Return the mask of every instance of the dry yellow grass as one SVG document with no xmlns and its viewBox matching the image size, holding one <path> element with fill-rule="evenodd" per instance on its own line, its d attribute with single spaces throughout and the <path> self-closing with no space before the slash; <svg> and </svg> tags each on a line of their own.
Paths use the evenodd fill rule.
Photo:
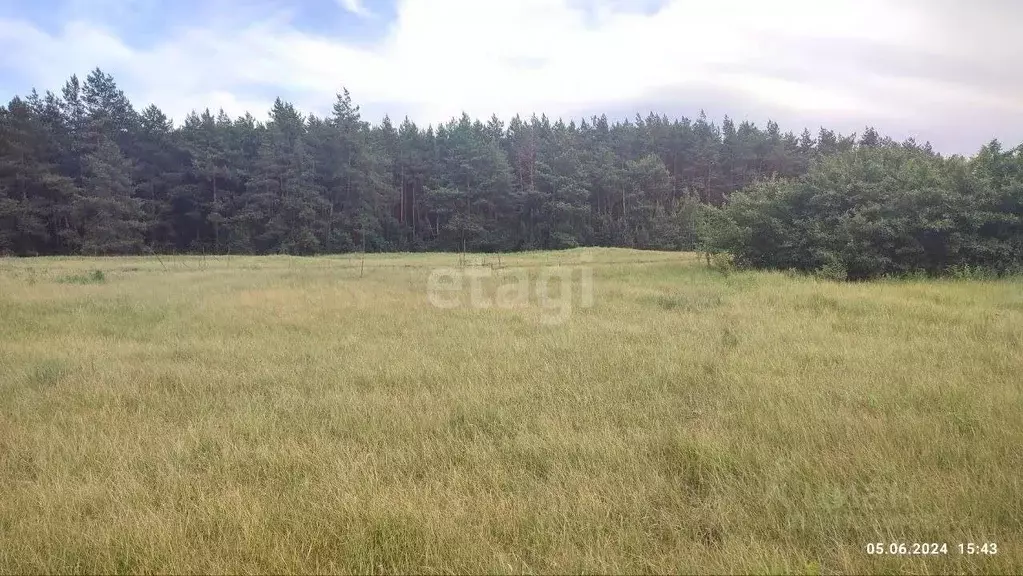
<svg viewBox="0 0 1023 576">
<path fill-rule="evenodd" d="M 502 256 L 503 268 L 523 266 L 534 279 L 545 266 L 593 258 L 594 307 L 574 307 L 566 323 L 544 326 L 539 307 L 438 310 L 427 299 L 427 277 L 434 267 L 459 266 L 459 255 L 391 255 L 346 257 L 31 259 L 0 262 L 0 572 L 104 573 L 403 572 L 669 573 L 673 572 L 1004 573 L 1023 572 L 1023 282 L 1007 281 L 913 281 L 837 284 L 767 273 L 716 274 L 691 255 L 590 249 Z M 870 542 L 948 542 L 947 556 L 870 556 L 864 550 Z M 960 555 L 958 543 L 998 543 L 996 555 Z"/>
</svg>

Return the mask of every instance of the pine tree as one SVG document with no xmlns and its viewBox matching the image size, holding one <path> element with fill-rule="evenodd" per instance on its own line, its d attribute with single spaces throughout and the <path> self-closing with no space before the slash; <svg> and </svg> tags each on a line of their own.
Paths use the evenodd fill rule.
<svg viewBox="0 0 1023 576">
<path fill-rule="evenodd" d="M 257 251 L 263 253 L 279 252 L 291 254 L 306 254 L 318 252 L 321 246 L 319 219 L 324 210 L 313 183 L 314 166 L 306 145 L 306 122 L 293 105 L 277 98 L 270 114 L 271 118 L 258 154 L 257 167 L 249 186 L 242 212 L 242 219 Z"/>
<path fill-rule="evenodd" d="M 145 214 L 145 241 L 150 250 L 159 251 L 172 250 L 178 245 L 171 192 L 181 185 L 186 161 L 174 135 L 172 123 L 158 107 L 151 105 L 141 113 L 139 131 L 131 146 L 131 154 L 135 161 L 134 183 L 135 187 L 134 196 L 140 200 Z"/>
<path fill-rule="evenodd" d="M 115 142 L 101 135 L 91 151 L 84 159 L 84 189 L 74 202 L 74 213 L 80 232 L 82 252 L 90 255 L 138 253 L 142 251 L 145 216 L 140 201 L 132 196 L 134 186 L 132 181 L 133 165 L 121 152 Z"/>
</svg>

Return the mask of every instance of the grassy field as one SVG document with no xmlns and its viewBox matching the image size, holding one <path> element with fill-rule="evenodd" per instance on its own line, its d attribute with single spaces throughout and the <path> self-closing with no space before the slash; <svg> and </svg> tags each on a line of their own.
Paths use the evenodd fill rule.
<svg viewBox="0 0 1023 576">
<path fill-rule="evenodd" d="M 436 308 L 427 290 L 432 269 L 460 266 L 458 254 L 406 255 L 299 257 L 0 259 L 0 573 L 270 572 L 591 573 L 745 572 L 918 573 L 1023 572 L 1023 281 L 919 281 L 838 284 L 775 273 L 718 273 L 691 254 L 589 249 L 467 259 L 468 268 L 528 273 L 531 287 L 548 266 L 588 266 L 593 276 L 593 306 L 582 306 L 581 268 L 572 273 L 572 311 L 562 323 L 548 324 L 536 298 L 517 308 Z M 865 549 L 869 543 L 948 543 L 946 556 L 871 556 Z M 958 543 L 997 543 L 996 555 L 960 555 Z M 492 277 L 480 285 L 491 296 L 506 281 Z"/>
</svg>

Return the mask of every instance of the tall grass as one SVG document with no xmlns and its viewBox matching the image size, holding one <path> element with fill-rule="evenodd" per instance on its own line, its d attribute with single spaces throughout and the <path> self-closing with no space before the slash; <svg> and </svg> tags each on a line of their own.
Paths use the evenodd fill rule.
<svg viewBox="0 0 1023 576">
<path fill-rule="evenodd" d="M 594 307 L 576 307 L 563 325 L 543 325 L 538 307 L 439 310 L 430 305 L 425 290 L 431 268 L 459 265 L 459 255 L 369 255 L 361 275 L 359 257 L 173 258 L 46 258 L 0 262 L 0 572 L 94 573 L 193 572 L 667 573 L 672 572 L 875 573 L 1020 572 L 1023 568 L 1023 284 L 1015 280 L 920 280 L 843 284 L 770 273 L 714 272 L 694 255 L 595 249 L 502 256 L 501 268 L 525 267 L 534 277 L 543 266 L 576 265 L 581 253 L 593 257 Z M 947 542 L 947 556 L 869 556 L 864 549 L 871 542 Z M 997 556 L 960 556 L 959 542 L 997 542 Z M 66 283 L 95 270 L 103 272 L 103 282 Z M 496 257 L 471 256 L 468 264 L 492 266 Z"/>
</svg>

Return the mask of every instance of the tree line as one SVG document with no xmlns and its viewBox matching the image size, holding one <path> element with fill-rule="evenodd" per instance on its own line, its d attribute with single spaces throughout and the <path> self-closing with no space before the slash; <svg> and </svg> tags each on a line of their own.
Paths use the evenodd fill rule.
<svg viewBox="0 0 1023 576">
<path fill-rule="evenodd" d="M 277 99 L 263 122 L 249 114 L 232 119 L 223 112 L 191 112 L 178 127 L 154 104 L 138 112 L 111 76 L 96 68 L 82 81 L 73 75 L 59 92 L 16 97 L 0 110 L 0 255 L 102 255 L 154 253 L 311 254 L 359 251 L 507 251 L 563 248 L 587 245 L 730 252 L 740 264 L 762 267 L 845 270 L 851 278 L 916 270 L 939 271 L 955 265 L 983 265 L 1005 270 L 1019 261 L 1021 152 L 992 143 L 971 159 L 941 157 L 926 143 L 896 142 L 867 127 L 862 134 L 843 135 L 831 130 L 782 132 L 777 124 L 710 120 L 701 112 L 695 119 L 650 115 L 629 121 L 609 121 L 606 116 L 568 122 L 541 117 L 479 120 L 466 115 L 425 129 L 406 118 L 396 126 L 387 116 L 378 125 L 366 122 L 346 89 L 338 95 L 329 116 L 304 115 L 290 103 Z"/>
<path fill-rule="evenodd" d="M 695 208 L 701 203 L 720 205 L 732 192 L 764 177 L 791 178 L 805 173 L 815 158 L 855 147 L 857 139 L 821 129 L 818 135 L 785 133 L 772 121 L 765 128 L 725 118 L 720 126 L 701 115 L 695 119 L 654 116 L 616 123 L 603 116 L 575 123 L 541 117 L 479 120 L 464 115 L 437 126 L 420 127 L 406 118 L 397 127 L 388 117 L 375 126 L 365 121 L 346 90 L 339 94 L 329 117 L 307 116 L 278 98 L 265 122 L 248 115 L 231 120 L 224 112 L 191 113 L 176 127 L 155 104 L 137 112 L 110 75 L 96 69 L 83 82 L 72 76 L 60 92 L 16 97 L 0 111 L 0 252 L 21 255 L 174 252 L 317 254 L 349 251 L 496 250 L 554 249 L 584 245 L 682 249 L 696 246 Z M 869 129 L 862 140 L 882 140 Z"/>
</svg>

